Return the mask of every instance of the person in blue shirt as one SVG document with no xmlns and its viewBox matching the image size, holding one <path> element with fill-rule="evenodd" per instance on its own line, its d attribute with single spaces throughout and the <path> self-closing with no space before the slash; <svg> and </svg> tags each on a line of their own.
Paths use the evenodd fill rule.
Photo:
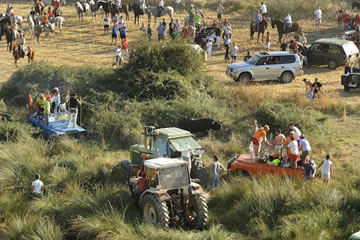
<svg viewBox="0 0 360 240">
<path fill-rule="evenodd" d="M 161 22 L 157 29 L 158 33 L 158 41 L 164 40 L 165 27 Z"/>
<path fill-rule="evenodd" d="M 120 37 L 122 40 L 126 39 L 126 33 L 127 29 L 125 25 L 121 26 L 119 30 L 120 32 Z"/>
<path fill-rule="evenodd" d="M 315 169 L 313 165 L 309 162 L 309 158 L 308 157 L 305 159 L 305 163 L 303 167 L 304 169 L 304 181 L 308 180 L 312 180 L 313 178 L 314 173 Z"/>
<path fill-rule="evenodd" d="M 34 7 L 31 7 L 31 10 L 29 14 L 34 20 L 34 18 L 36 14 L 36 10 L 35 12 Z"/>
<path fill-rule="evenodd" d="M 115 38 L 115 44 L 113 45 L 116 45 L 117 39 L 117 35 L 118 29 L 117 25 L 114 24 L 112 28 L 112 42 L 113 44 Z"/>
</svg>

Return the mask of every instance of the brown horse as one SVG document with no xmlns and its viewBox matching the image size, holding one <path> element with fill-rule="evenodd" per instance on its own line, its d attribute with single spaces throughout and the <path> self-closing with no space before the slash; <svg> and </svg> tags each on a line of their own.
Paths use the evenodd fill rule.
<svg viewBox="0 0 360 240">
<path fill-rule="evenodd" d="M 15 62 L 15 66 L 18 67 L 17 65 L 17 61 L 21 58 L 24 58 L 26 55 L 28 58 L 28 63 L 31 63 L 29 62 L 34 61 L 35 55 L 35 50 L 31 47 L 27 47 L 27 52 L 26 50 L 25 56 L 21 56 L 18 50 L 18 46 L 19 47 L 17 43 L 13 43 L 13 55 Z"/>
<path fill-rule="evenodd" d="M 273 28 L 277 27 L 279 37 L 278 42 L 279 44 L 281 41 L 282 37 L 285 32 L 286 35 L 284 27 L 284 23 L 283 23 L 279 20 L 271 20 L 272 29 Z M 301 34 L 301 28 L 299 24 L 295 22 L 288 28 L 288 33 L 293 32 L 297 32 L 295 33 Z"/>
<path fill-rule="evenodd" d="M 356 8 L 354 7 L 358 8 L 359 11 L 360 9 L 360 2 L 354 1 L 353 0 L 351 7 L 352 5 L 352 9 Z"/>
<path fill-rule="evenodd" d="M 259 42 L 260 32 L 262 35 L 262 40 L 263 42 L 264 34 L 264 33 L 267 28 L 267 22 L 264 18 L 259 24 L 259 28 L 257 32 L 258 32 L 257 42 Z M 253 40 L 254 33 L 256 32 L 256 26 L 253 20 L 250 24 L 250 40 Z"/>
</svg>

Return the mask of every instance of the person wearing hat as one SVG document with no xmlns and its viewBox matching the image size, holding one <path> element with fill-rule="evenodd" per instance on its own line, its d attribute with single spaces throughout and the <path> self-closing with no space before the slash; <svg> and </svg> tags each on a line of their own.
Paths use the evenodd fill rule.
<svg viewBox="0 0 360 240">
<path fill-rule="evenodd" d="M 211 60 L 212 52 L 213 40 L 210 38 L 209 37 L 207 44 L 206 43 L 208 58 L 210 62 Z"/>
<path fill-rule="evenodd" d="M 288 156 L 290 160 L 291 167 L 296 168 L 297 168 L 297 161 L 299 157 L 299 153 L 298 142 L 295 138 L 295 134 L 291 134 L 290 136 L 291 142 L 287 145 L 289 150 L 288 155 Z"/>
<path fill-rule="evenodd" d="M 55 87 L 53 90 L 52 106 L 53 111 L 51 112 L 56 113 L 57 113 L 59 109 L 60 101 L 60 95 L 59 88 Z"/>
<path fill-rule="evenodd" d="M 311 147 L 308 141 L 304 135 L 302 135 L 300 136 L 299 145 L 299 149 L 301 153 L 300 158 L 301 161 L 304 162 L 306 158 L 310 157 L 311 151 Z"/>
<path fill-rule="evenodd" d="M 252 137 L 252 142 L 254 146 L 254 153 L 256 157 L 259 153 L 261 148 L 261 142 L 264 141 L 265 143 L 266 144 L 270 146 L 271 145 L 268 141 L 266 137 L 267 133 L 270 129 L 268 125 L 264 125 L 264 127 L 257 130 Z"/>
</svg>

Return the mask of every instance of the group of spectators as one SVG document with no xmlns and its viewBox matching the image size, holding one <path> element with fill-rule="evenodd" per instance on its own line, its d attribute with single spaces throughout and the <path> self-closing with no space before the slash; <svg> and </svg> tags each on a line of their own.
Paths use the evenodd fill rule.
<svg viewBox="0 0 360 240">
<path fill-rule="evenodd" d="M 310 160 L 311 153 L 312 151 L 311 146 L 308 140 L 294 124 L 289 124 L 289 134 L 286 138 L 279 128 L 276 131 L 276 135 L 273 144 L 270 144 L 267 138 L 267 134 L 270 130 L 269 124 L 261 128 L 258 128 L 256 120 L 255 121 L 255 132 L 252 137 L 250 148 L 256 158 L 259 154 L 261 149 L 261 144 L 264 143 L 269 146 L 273 146 L 272 162 L 268 163 L 278 166 L 283 159 L 282 167 L 287 167 L 296 168 L 300 167 L 304 168 L 304 180 L 310 180 L 314 177 L 316 169 L 316 165 L 314 160 Z M 328 154 L 325 160 L 319 165 L 319 169 L 323 165 L 322 174 L 322 179 L 325 181 L 329 181 L 332 170 L 332 163 Z M 283 151 L 285 148 L 285 156 L 283 156 Z"/>
<path fill-rule="evenodd" d="M 34 103 L 32 103 L 32 99 L 30 99 L 30 105 L 34 110 L 34 116 L 38 116 L 41 119 L 46 123 L 50 122 L 49 121 L 49 116 L 53 116 L 57 119 L 58 116 L 57 113 L 70 113 L 70 117 L 68 127 L 74 126 L 72 127 L 77 128 L 77 121 L 78 109 L 81 104 L 81 100 L 77 97 L 75 93 L 70 94 L 69 90 L 65 91 L 64 94 L 60 94 L 59 88 L 55 87 L 52 91 L 39 94 L 36 98 Z"/>
</svg>

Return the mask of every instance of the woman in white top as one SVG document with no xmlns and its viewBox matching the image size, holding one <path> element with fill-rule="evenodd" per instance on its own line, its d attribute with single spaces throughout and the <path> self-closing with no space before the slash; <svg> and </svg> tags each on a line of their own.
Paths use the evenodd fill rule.
<svg viewBox="0 0 360 240">
<path fill-rule="evenodd" d="M 208 39 L 208 41 L 206 45 L 207 49 L 207 50 L 209 61 L 211 61 L 211 55 L 213 42 L 212 39 Z"/>
<path fill-rule="evenodd" d="M 333 172 L 332 160 L 331 162 L 330 157 L 328 153 L 326 156 L 326 159 L 322 161 L 322 163 L 317 167 L 320 168 L 322 166 L 321 176 L 323 181 L 327 183 L 330 181 L 330 176 Z"/>
</svg>

